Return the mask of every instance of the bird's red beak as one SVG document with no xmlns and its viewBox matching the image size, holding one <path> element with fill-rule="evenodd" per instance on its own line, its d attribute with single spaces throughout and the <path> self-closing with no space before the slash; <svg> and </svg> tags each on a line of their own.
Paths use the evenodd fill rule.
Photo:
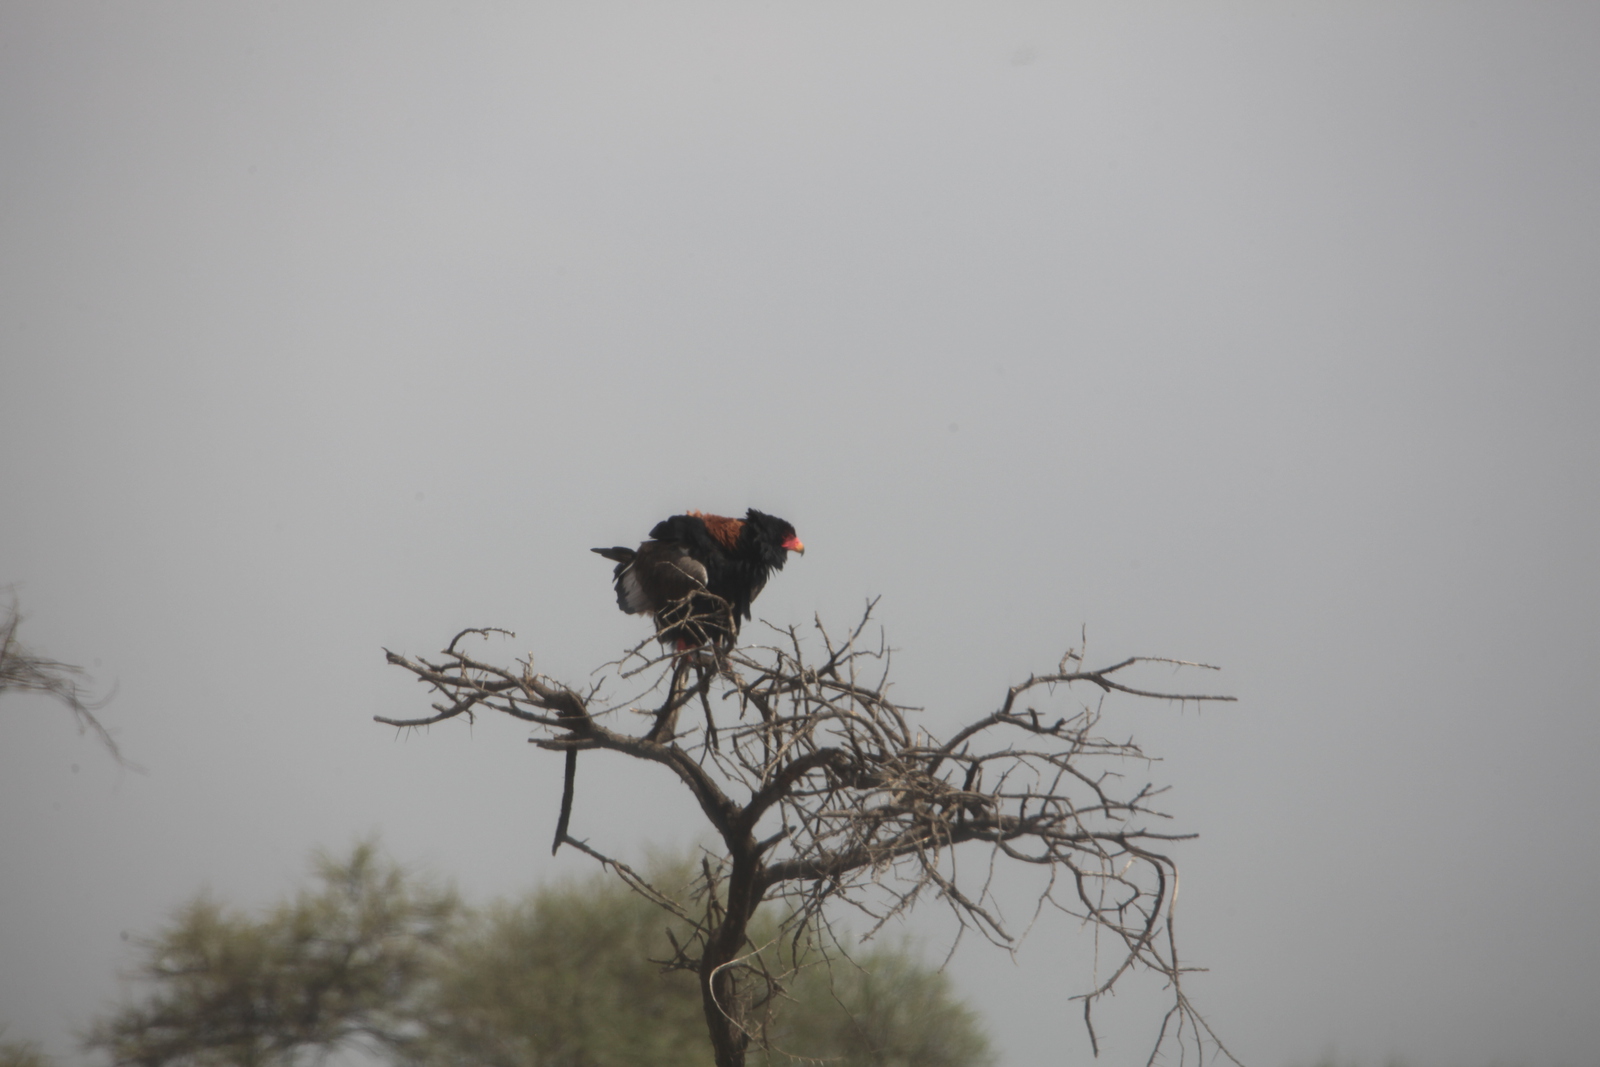
<svg viewBox="0 0 1600 1067">
<path fill-rule="evenodd" d="M 796 535 L 790 535 L 781 545 L 781 548 L 804 555 L 805 547 Z"/>
</svg>

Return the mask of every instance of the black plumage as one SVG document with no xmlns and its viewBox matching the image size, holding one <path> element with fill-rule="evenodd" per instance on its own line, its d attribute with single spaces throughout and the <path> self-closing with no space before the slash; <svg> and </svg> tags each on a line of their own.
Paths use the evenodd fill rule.
<svg viewBox="0 0 1600 1067">
<path fill-rule="evenodd" d="M 774 571 L 782 569 L 789 553 L 805 551 L 791 523 L 750 508 L 743 520 L 694 512 L 673 516 L 658 523 L 638 549 L 618 547 L 591 550 L 617 563 L 613 573 L 618 605 L 623 612 L 654 615 L 660 639 L 683 649 L 707 643 L 730 644 L 737 637 L 742 620 L 751 618 L 751 604 Z"/>
</svg>

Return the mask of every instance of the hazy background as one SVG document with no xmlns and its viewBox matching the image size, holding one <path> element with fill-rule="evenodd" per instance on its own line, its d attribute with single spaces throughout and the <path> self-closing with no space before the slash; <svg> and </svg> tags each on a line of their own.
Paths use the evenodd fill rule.
<svg viewBox="0 0 1600 1067">
<path fill-rule="evenodd" d="M 378 829 L 395 857 L 450 874 L 476 900 L 587 867 L 581 856 L 548 857 L 560 763 L 501 720 L 399 737 L 369 717 L 422 714 L 425 694 L 382 660 L 383 647 L 425 654 L 469 624 L 516 630 L 494 653 L 576 681 L 642 632 L 616 609 L 596 546 L 635 542 L 667 513 L 760 507 L 792 520 L 809 546 L 756 605 L 771 621 L 848 620 L 878 594 L 904 697 L 938 725 L 990 710 L 1007 684 L 1051 666 L 1087 625 L 1091 661 L 1152 653 L 1218 662 L 1232 707 L 1118 704 L 1116 723 L 1160 756 L 1178 826 L 1203 835 L 1179 851 L 1192 995 L 1251 1067 L 1400 1057 L 1415 1067 L 1600 1063 L 1600 776 L 1600 358 L 1600 7 L 1590 4 L 35 4 L 0 5 L 0 584 L 15 583 L 29 643 L 118 687 L 102 717 L 146 775 L 126 773 L 42 699 L 0 697 L 0 1023 L 76 1063 L 72 1032 L 116 999 L 130 945 L 204 884 L 240 905 L 268 902 L 302 880 L 307 852 Z M 1074 1003 L 1087 945 L 1061 922 L 1041 924 L 1018 958 L 964 947 L 953 967 L 1012 1067 L 1088 1057 Z M 626 854 L 696 837 L 665 776 L 586 759 L 573 831 Z M 1133 989 L 1107 1015 L 1105 1064 L 1141 1063 L 1157 1017 Z"/>
</svg>

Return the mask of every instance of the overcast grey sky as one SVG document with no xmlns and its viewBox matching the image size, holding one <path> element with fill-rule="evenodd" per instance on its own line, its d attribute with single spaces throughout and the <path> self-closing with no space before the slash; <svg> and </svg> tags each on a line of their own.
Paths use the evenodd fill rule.
<svg viewBox="0 0 1600 1067">
<path fill-rule="evenodd" d="M 1157 755 L 1179 826 L 1203 835 L 1179 852 L 1193 997 L 1251 1067 L 1401 1057 L 1413 1067 L 1600 1063 L 1600 777 L 1600 358 L 1600 7 L 1590 4 L 5 4 L 0 30 L 0 584 L 15 583 L 29 642 L 118 686 L 103 718 L 147 775 L 125 774 L 42 700 L 0 699 L 0 1024 L 77 1063 L 71 1033 L 117 997 L 128 945 L 204 884 L 238 904 L 263 904 L 301 881 L 307 852 L 379 829 L 394 856 L 450 874 L 478 900 L 584 868 L 578 856 L 547 857 L 560 762 L 502 721 L 399 738 L 369 720 L 425 707 L 380 649 L 430 652 L 465 625 L 505 625 L 545 671 L 576 680 L 638 636 L 589 546 L 634 542 L 670 512 L 760 507 L 793 520 L 808 547 L 756 605 L 772 621 L 847 620 L 873 595 L 896 647 L 899 694 L 941 725 L 991 709 L 1006 685 L 1052 665 L 1087 626 L 1091 660 L 1153 653 L 1216 662 L 1237 706 L 1119 705 L 1116 720 Z M 1066 924 L 1040 925 L 1017 960 L 964 947 L 954 977 L 987 1016 L 1008 1067 L 1083 1060 L 1088 1050 L 1068 997 L 1087 947 Z M 667 782 L 591 759 L 574 830 L 625 852 L 695 837 Z M 1141 1062 L 1153 1021 L 1130 993 L 1102 1062 Z"/>
</svg>

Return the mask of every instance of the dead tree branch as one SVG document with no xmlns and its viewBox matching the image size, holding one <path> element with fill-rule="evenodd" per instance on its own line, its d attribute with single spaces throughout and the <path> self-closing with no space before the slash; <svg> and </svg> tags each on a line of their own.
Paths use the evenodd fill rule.
<svg viewBox="0 0 1600 1067">
<path fill-rule="evenodd" d="M 21 620 L 14 598 L 4 607 L 0 625 L 0 694 L 10 691 L 41 693 L 57 700 L 71 711 L 80 731 L 92 733 L 118 764 L 128 769 L 138 771 L 139 767 L 126 760 L 114 738 L 94 714 L 111 701 L 114 690 L 99 701 L 91 701 L 85 692 L 88 675 L 81 667 L 40 656 L 19 642 L 16 637 Z"/>
<path fill-rule="evenodd" d="M 1194 835 L 1159 829 L 1170 818 L 1154 805 L 1164 789 L 1123 776 L 1126 768 L 1150 763 L 1136 742 L 1109 739 L 1100 728 L 1107 694 L 1190 703 L 1233 700 L 1205 692 L 1168 692 L 1133 683 L 1139 665 L 1215 669 L 1182 661 L 1135 656 L 1096 670 L 1083 667 L 1081 652 L 1069 651 L 1056 670 L 1009 687 L 996 708 L 940 742 L 912 724 L 915 711 L 889 699 L 889 650 L 883 640 L 864 642 L 876 601 L 841 641 L 814 623 L 819 656 L 799 628 L 773 629 L 767 645 L 653 656 L 644 642 L 612 666 L 624 680 L 654 674 L 659 708 L 604 702 L 598 685 L 584 693 L 533 671 L 530 660 L 505 669 L 463 651 L 462 639 L 492 631 L 464 631 L 436 658 L 386 656 L 437 694 L 431 717 L 377 721 L 408 728 L 493 711 L 534 725 L 536 746 L 566 753 L 568 773 L 556 838 L 595 857 L 659 903 L 669 900 L 630 869 L 569 836 L 572 761 L 580 749 L 605 749 L 663 765 L 689 790 L 722 843 L 721 854 L 704 865 L 697 904 L 664 903 L 696 928 L 669 964 L 697 972 L 719 1067 L 739 1067 L 751 1042 L 766 1048 L 768 1013 L 786 977 L 777 957 L 748 941 L 747 927 L 759 904 L 779 902 L 790 945 L 832 945 L 830 918 L 837 906 L 858 909 L 875 929 L 929 897 L 946 905 L 959 927 L 1010 949 L 1018 940 L 1003 917 L 992 879 L 1001 861 L 1030 865 L 1045 873 L 1035 912 L 1051 907 L 1089 925 L 1118 948 L 1108 976 L 1078 995 L 1094 1045 L 1093 1006 L 1131 972 L 1146 970 L 1164 979 L 1172 998 L 1151 1057 L 1171 1039 L 1201 1055 L 1232 1058 L 1187 999 L 1171 916 L 1178 872 L 1168 848 Z M 698 745 L 671 727 L 678 709 L 697 696 L 706 706 L 707 728 Z M 628 711 L 654 722 L 642 735 L 620 727 L 617 718 Z M 1084 686 L 1096 694 L 1094 703 L 1059 704 Z M 987 862 L 956 864 L 958 850 Z"/>
</svg>

